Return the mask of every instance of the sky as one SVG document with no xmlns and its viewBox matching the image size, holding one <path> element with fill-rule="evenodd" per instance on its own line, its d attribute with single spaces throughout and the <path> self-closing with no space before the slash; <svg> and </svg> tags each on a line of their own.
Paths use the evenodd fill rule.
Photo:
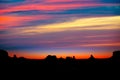
<svg viewBox="0 0 120 80">
<path fill-rule="evenodd" d="M 111 56 L 113 51 L 118 50 L 120 50 L 120 18 L 120 1 L 118 0 L 0 0 L 0 49 L 3 49 L 8 51 L 10 56 L 16 55 L 19 57 L 23 56 L 23 57 L 35 59 L 42 59 L 46 57 L 48 55 L 55 55 L 58 57 L 74 56 L 79 59 L 82 58 L 88 58 L 91 54 L 95 56 L 97 58 L 106 58 Z"/>
</svg>

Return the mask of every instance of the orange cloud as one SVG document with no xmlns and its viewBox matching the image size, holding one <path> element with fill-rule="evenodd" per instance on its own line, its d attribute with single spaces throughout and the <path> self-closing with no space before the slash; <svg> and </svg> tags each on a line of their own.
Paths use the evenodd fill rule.
<svg viewBox="0 0 120 80">
<path fill-rule="evenodd" d="M 15 16 L 11 15 L 8 15 L 4 16 L 0 16 L 0 25 L 3 25 L 3 27 L 0 27 L 0 29 L 4 29 L 10 26 L 19 26 L 23 24 L 24 22 L 29 21 L 39 20 L 43 20 L 51 18 L 50 16 L 46 15 L 41 15 L 27 16 Z"/>
</svg>

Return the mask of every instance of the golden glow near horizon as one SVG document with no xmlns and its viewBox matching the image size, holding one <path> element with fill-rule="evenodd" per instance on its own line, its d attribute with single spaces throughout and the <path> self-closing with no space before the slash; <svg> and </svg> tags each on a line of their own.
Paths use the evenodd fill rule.
<svg viewBox="0 0 120 80">
<path fill-rule="evenodd" d="M 38 53 L 33 53 L 31 52 L 27 53 L 29 52 L 25 52 L 19 51 L 21 52 L 9 52 L 9 56 L 12 57 L 14 57 L 12 56 L 16 54 L 17 57 L 24 57 L 30 59 L 44 59 L 49 55 L 56 55 L 57 58 L 61 58 L 61 57 L 65 59 L 67 57 L 71 57 L 75 56 L 76 59 L 88 59 L 90 57 L 91 53 L 87 53 L 85 54 L 81 52 L 74 53 L 70 53 L 70 51 L 68 55 L 68 53 L 58 53 L 60 52 L 52 54 L 48 53 L 40 53 L 42 52 Z M 108 58 L 112 56 L 113 55 L 109 52 L 100 52 L 96 53 L 92 53 L 92 55 L 96 58 Z M 101 55 L 101 53 L 102 53 L 102 54 Z M 103 54 L 104 54 L 104 55 L 103 56 Z"/>
<path fill-rule="evenodd" d="M 118 21 L 120 21 L 120 16 L 109 16 L 107 17 L 99 17 L 87 18 L 83 18 L 70 21 L 61 23 L 57 23 L 51 24 L 46 25 L 34 26 L 34 29 L 33 26 L 28 28 L 22 28 L 24 29 L 20 28 L 22 29 L 16 29 L 16 31 L 17 33 L 17 30 L 21 30 L 20 33 L 17 34 L 25 34 L 27 35 L 39 33 L 47 33 L 58 32 L 72 30 L 72 31 L 75 30 L 101 30 L 116 29 L 120 29 L 119 25 L 120 27 L 120 25 Z"/>
</svg>

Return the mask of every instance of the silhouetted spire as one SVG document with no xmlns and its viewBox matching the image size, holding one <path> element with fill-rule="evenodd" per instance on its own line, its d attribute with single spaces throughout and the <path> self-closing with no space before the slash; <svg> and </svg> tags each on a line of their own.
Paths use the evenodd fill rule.
<svg viewBox="0 0 120 80">
<path fill-rule="evenodd" d="M 92 60 L 94 60 L 95 59 L 93 55 L 91 54 L 89 59 Z"/>
<path fill-rule="evenodd" d="M 12 57 L 15 59 L 17 59 L 17 56 L 15 55 Z"/>
<path fill-rule="evenodd" d="M 75 56 L 73 56 L 73 59 L 75 59 Z"/>
</svg>

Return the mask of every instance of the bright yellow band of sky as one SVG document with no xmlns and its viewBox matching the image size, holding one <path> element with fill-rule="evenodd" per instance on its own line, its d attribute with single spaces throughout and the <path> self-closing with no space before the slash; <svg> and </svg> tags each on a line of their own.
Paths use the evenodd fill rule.
<svg viewBox="0 0 120 80">
<path fill-rule="evenodd" d="M 59 32 L 63 31 L 67 31 L 82 30 L 105 30 L 116 29 L 120 29 L 119 25 L 120 26 L 119 22 L 120 20 L 120 16 L 109 16 L 107 17 L 99 17 L 87 18 L 83 18 L 67 21 L 69 22 L 56 23 L 44 25 L 35 26 L 20 28 L 13 29 L 11 30 L 15 32 L 12 34 L 18 34 L 22 35 L 22 34 L 26 35 L 30 35 L 33 34 L 33 35 L 37 33 L 43 33 L 41 34 L 46 33 Z"/>
</svg>

